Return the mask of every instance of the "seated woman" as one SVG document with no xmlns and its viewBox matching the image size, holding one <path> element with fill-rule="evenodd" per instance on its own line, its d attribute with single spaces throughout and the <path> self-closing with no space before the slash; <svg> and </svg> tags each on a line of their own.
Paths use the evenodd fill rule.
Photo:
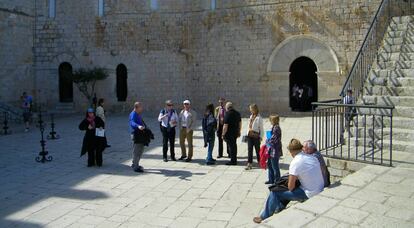
<svg viewBox="0 0 414 228">
<path fill-rule="evenodd" d="M 260 223 L 271 216 L 276 212 L 279 212 L 284 209 L 286 204 L 283 202 L 290 201 L 304 201 L 316 195 L 322 191 L 324 187 L 324 182 L 320 166 L 318 159 L 311 155 L 302 152 L 302 145 L 298 139 L 292 139 L 287 149 L 288 149 L 293 158 L 289 168 L 288 187 L 288 191 L 281 191 L 271 192 L 266 202 L 265 207 L 260 216 L 253 218 L 254 223 Z M 300 186 L 295 186 L 298 179 L 300 182 Z"/>
</svg>

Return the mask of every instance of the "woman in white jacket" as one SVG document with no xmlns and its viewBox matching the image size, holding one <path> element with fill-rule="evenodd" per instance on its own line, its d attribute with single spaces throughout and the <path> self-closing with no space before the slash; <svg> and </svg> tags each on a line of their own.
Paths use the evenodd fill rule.
<svg viewBox="0 0 414 228">
<path fill-rule="evenodd" d="M 248 170 L 252 169 L 253 157 L 253 148 L 255 149 L 256 153 L 257 160 L 259 163 L 260 157 L 259 153 L 260 149 L 260 144 L 262 140 L 265 133 L 263 127 L 263 120 L 259 113 L 259 110 L 257 105 L 252 103 L 249 107 L 251 114 L 249 120 L 248 130 L 247 134 L 248 156 L 248 161 L 247 165 L 245 169 Z"/>
</svg>

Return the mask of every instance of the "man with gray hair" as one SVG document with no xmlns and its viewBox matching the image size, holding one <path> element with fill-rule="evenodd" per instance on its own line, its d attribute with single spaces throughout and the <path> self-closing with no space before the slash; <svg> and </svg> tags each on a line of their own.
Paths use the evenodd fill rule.
<svg viewBox="0 0 414 228">
<path fill-rule="evenodd" d="M 226 106 L 226 113 L 224 117 L 224 124 L 223 128 L 222 137 L 226 142 L 229 147 L 230 160 L 231 161 L 225 164 L 227 165 L 237 165 L 237 138 L 240 137 L 241 133 L 241 117 L 240 113 L 236 111 L 233 107 L 233 103 L 229 102 L 227 102 L 225 108 Z"/>
<path fill-rule="evenodd" d="M 312 155 L 317 158 L 320 164 L 323 177 L 324 181 L 324 187 L 328 187 L 330 184 L 330 174 L 323 157 L 321 153 L 317 150 L 317 147 L 315 143 L 311 140 L 305 140 L 303 144 L 303 152 L 307 154 Z"/>
</svg>

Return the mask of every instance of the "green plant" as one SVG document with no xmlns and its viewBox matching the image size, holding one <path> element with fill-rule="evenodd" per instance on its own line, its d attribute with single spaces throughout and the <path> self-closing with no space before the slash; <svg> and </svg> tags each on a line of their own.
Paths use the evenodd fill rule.
<svg viewBox="0 0 414 228">
<path fill-rule="evenodd" d="M 106 69 L 98 67 L 94 67 L 96 68 L 88 69 L 84 68 L 80 68 L 74 71 L 72 76 L 73 82 L 82 94 L 88 99 L 89 105 L 92 105 L 92 102 L 93 96 L 95 92 L 95 88 L 97 81 L 98 81 L 106 79 L 109 75 Z"/>
</svg>

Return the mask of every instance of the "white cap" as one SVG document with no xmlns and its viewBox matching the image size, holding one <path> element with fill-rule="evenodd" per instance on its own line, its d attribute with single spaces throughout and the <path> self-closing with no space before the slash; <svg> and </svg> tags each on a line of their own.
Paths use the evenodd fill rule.
<svg viewBox="0 0 414 228">
<path fill-rule="evenodd" d="M 192 103 L 188 100 L 186 100 L 182 103 L 185 104 L 190 104 Z"/>
</svg>

